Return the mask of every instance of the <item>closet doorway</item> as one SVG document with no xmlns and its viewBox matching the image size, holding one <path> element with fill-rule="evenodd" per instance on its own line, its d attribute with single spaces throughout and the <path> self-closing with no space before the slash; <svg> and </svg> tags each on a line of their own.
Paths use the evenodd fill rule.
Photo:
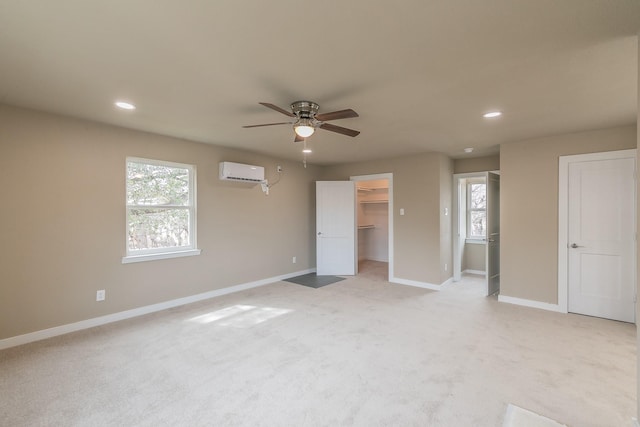
<svg viewBox="0 0 640 427">
<path fill-rule="evenodd" d="M 356 191 L 356 257 L 357 263 L 356 274 L 365 276 L 370 278 L 388 281 L 393 275 L 393 238 L 392 173 L 360 176 L 353 176 L 350 180 L 355 181 Z"/>
</svg>

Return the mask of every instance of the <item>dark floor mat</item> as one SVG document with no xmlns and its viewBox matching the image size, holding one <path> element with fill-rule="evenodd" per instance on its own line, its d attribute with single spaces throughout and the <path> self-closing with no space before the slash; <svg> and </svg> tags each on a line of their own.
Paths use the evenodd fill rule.
<svg viewBox="0 0 640 427">
<path fill-rule="evenodd" d="M 319 276 L 315 273 L 311 273 L 287 279 L 285 281 L 310 287 L 314 288 L 318 288 L 341 281 L 346 279 L 345 278 L 336 276 Z"/>
</svg>

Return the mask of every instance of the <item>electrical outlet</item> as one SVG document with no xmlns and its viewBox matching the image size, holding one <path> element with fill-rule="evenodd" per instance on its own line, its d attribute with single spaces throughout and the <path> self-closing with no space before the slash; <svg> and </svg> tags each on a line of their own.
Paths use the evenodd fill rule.
<svg viewBox="0 0 640 427">
<path fill-rule="evenodd" d="M 96 301 L 104 301 L 106 297 L 105 292 L 105 290 L 98 290 L 96 294 Z"/>
<path fill-rule="evenodd" d="M 292 263 L 296 264 L 295 263 L 297 262 L 297 258 L 298 257 L 294 256 L 292 258 Z"/>
<path fill-rule="evenodd" d="M 444 265 L 444 270 L 447 271 L 448 271 L 448 265 L 446 262 Z"/>
</svg>

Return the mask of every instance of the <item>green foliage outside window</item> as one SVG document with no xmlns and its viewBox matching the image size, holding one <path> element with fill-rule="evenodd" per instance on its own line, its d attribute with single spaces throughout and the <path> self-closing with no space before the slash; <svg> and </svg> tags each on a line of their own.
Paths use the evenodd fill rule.
<svg viewBox="0 0 640 427">
<path fill-rule="evenodd" d="M 191 169 L 184 167 L 178 167 L 128 160 L 127 165 L 127 197 L 128 247 L 129 251 L 150 250 L 160 248 L 182 248 L 191 246 L 190 233 L 192 196 L 190 192 L 190 177 Z"/>
</svg>

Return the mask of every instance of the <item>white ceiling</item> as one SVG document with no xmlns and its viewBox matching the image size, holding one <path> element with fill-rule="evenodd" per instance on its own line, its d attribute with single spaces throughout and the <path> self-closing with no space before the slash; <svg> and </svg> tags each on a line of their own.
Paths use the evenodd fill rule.
<svg viewBox="0 0 640 427">
<path fill-rule="evenodd" d="M 293 131 L 287 126 L 242 129 L 243 125 L 284 121 L 287 117 L 257 104 L 264 101 L 286 108 L 293 101 L 304 99 L 320 103 L 320 113 L 352 107 L 361 117 L 331 122 L 363 132 L 356 139 L 320 130 L 308 140 L 314 151 L 308 161 L 321 165 L 435 151 L 464 158 L 464 147 L 475 147 L 474 156 L 497 152 L 498 144 L 554 134 L 636 123 L 637 98 L 637 36 L 640 25 L 640 0 L 435 0 L 327 0 L 320 2 L 284 0 L 182 0 L 0 0 L 0 102 L 58 113 L 203 142 L 263 152 L 282 158 L 301 159 L 300 144 L 293 144 Z M 139 107 L 132 114 L 115 109 L 114 100 L 129 100 Z M 504 111 L 503 118 L 483 120 L 482 113 L 496 109 Z"/>
</svg>

